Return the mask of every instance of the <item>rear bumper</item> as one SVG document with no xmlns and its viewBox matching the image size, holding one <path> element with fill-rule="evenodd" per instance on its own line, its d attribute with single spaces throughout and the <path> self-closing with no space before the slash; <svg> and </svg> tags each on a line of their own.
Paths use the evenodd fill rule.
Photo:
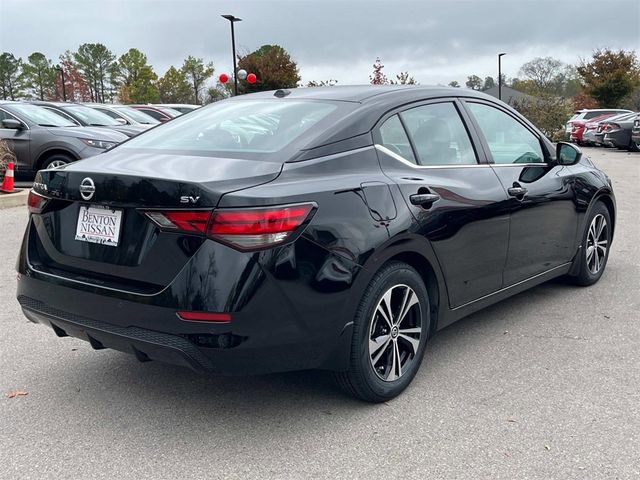
<svg viewBox="0 0 640 480">
<path fill-rule="evenodd" d="M 343 370 L 348 366 L 352 329 L 344 312 L 352 293 L 350 286 L 359 267 L 301 238 L 299 248 L 292 245 L 253 255 L 234 251 L 223 245 L 208 240 L 171 284 L 157 294 L 145 295 L 119 291 L 53 275 L 31 265 L 27 253 L 27 233 L 17 265 L 19 274 L 17 297 L 26 317 L 32 321 L 50 326 L 60 336 L 73 336 L 89 342 L 96 349 L 111 348 L 135 355 L 140 361 L 155 360 L 187 367 L 196 371 L 227 375 L 245 375 L 309 369 Z M 181 310 L 232 313 L 232 322 L 224 323 L 181 320 L 176 313 Z M 300 275 L 287 262 L 294 262 L 310 274 Z M 322 272 L 335 272 L 334 265 L 343 273 L 341 277 L 325 275 Z M 212 273 L 210 258 L 219 259 Z"/>
<path fill-rule="evenodd" d="M 72 336 L 89 342 L 94 349 L 110 348 L 134 355 L 141 361 L 157 360 L 190 368 L 195 371 L 202 372 L 211 372 L 215 371 L 214 365 L 209 358 L 184 337 L 133 327 L 124 328 L 83 317 L 60 311 L 47 306 L 43 303 L 25 296 L 19 296 L 18 299 L 24 314 L 30 321 L 50 326 L 59 337 Z"/>
<path fill-rule="evenodd" d="M 605 134 L 603 140 L 603 144 L 613 147 L 620 148 L 624 148 L 628 146 L 630 142 L 630 131 L 620 130 L 615 132 Z"/>
</svg>

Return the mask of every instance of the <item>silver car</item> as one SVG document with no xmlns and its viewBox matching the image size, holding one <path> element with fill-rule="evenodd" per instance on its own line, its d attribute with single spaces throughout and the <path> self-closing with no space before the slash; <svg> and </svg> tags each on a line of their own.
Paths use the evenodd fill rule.
<svg viewBox="0 0 640 480">
<path fill-rule="evenodd" d="M 18 174 L 33 175 L 37 170 L 55 167 L 104 152 L 128 138 L 127 136 L 119 132 L 98 127 L 81 127 L 66 118 L 43 107 L 23 102 L 7 101 L 0 101 L 0 139 L 5 140 L 16 157 Z"/>
</svg>

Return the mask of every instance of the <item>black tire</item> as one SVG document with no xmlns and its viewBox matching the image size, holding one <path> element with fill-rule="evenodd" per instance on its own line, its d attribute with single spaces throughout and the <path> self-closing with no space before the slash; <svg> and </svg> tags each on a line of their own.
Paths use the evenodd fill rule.
<svg viewBox="0 0 640 480">
<path fill-rule="evenodd" d="M 579 258 L 580 266 L 578 272 L 573 278 L 575 283 L 582 286 L 587 286 L 595 284 L 601 277 L 606 267 L 607 262 L 610 250 L 612 227 L 611 219 L 608 209 L 603 203 L 598 201 L 594 206 L 587 220 L 582 238 L 582 247 L 579 253 Z M 600 216 L 605 219 L 606 224 L 602 233 L 606 238 L 606 250 L 602 257 L 602 250 L 594 246 L 593 241 L 593 237 L 590 231 L 592 225 L 595 219 Z M 593 246 L 600 257 L 595 259 L 590 253 Z M 599 260 L 599 267 L 594 272 L 595 262 Z M 605 238 L 600 235 L 599 239 Z"/>
<path fill-rule="evenodd" d="M 631 152 L 636 152 L 640 151 L 640 143 L 636 143 L 636 142 L 632 140 L 631 139 L 628 148 L 628 150 Z"/>
<path fill-rule="evenodd" d="M 40 169 L 52 168 L 52 165 L 59 166 L 65 164 L 71 163 L 75 161 L 75 159 L 67 155 L 63 154 L 54 154 L 42 162 Z"/>
<path fill-rule="evenodd" d="M 349 369 L 344 372 L 336 372 L 335 377 L 340 387 L 355 398 L 370 402 L 384 402 L 397 396 L 410 384 L 418 370 L 423 357 L 430 329 L 430 308 L 427 290 L 421 277 L 415 269 L 405 263 L 394 261 L 385 265 L 378 271 L 365 291 L 354 319 L 354 326 Z M 411 290 L 418 302 L 406 310 L 404 315 L 398 314 L 408 298 L 414 299 Z M 370 356 L 370 342 L 374 335 L 381 346 Z M 380 307 L 391 314 L 391 323 L 398 326 L 394 329 L 380 312 Z M 387 326 L 391 327 L 387 335 L 383 335 Z M 372 360 L 374 356 L 380 358 L 377 363 Z M 384 309 L 388 298 L 389 310 Z M 400 365 L 400 368 L 393 369 L 393 365 Z M 416 333 L 418 321 L 420 332 Z"/>
</svg>

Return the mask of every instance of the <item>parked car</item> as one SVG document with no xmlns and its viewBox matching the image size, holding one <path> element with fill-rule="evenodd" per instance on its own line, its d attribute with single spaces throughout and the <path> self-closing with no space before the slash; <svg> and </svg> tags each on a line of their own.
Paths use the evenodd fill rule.
<svg viewBox="0 0 640 480">
<path fill-rule="evenodd" d="M 140 361 L 159 360 L 217 374 L 243 374 L 317 368 L 335 371 L 339 384 L 358 398 L 374 402 L 389 400 L 409 385 L 418 370 L 429 339 L 442 328 L 479 309 L 555 277 L 566 274 L 581 286 L 596 283 L 604 272 L 617 218 L 611 180 L 571 143 L 553 144 L 519 113 L 490 96 L 473 90 L 441 87 L 359 86 L 261 92 L 220 101 L 157 127 L 101 155 L 64 168 L 40 171 L 29 198 L 30 218 L 18 262 L 17 298 L 28 319 L 51 326 L 59 337 L 74 336 L 88 341 L 95 349 L 112 348 L 133 354 Z"/>
<path fill-rule="evenodd" d="M 581 134 L 581 140 L 582 144 L 587 145 L 593 145 L 597 146 L 602 144 L 602 138 L 598 139 L 596 136 L 600 122 L 612 117 L 613 115 L 609 114 L 605 114 L 600 116 L 596 117 L 591 120 L 585 121 L 583 130 Z"/>
<path fill-rule="evenodd" d="M 124 134 L 129 137 L 132 137 L 147 129 L 145 127 L 133 125 L 125 125 L 110 116 L 82 104 L 63 102 L 54 102 L 34 101 L 33 104 L 38 105 L 60 114 L 82 126 L 102 127 L 117 131 Z"/>
<path fill-rule="evenodd" d="M 155 104 L 156 106 L 169 108 L 177 111 L 181 113 L 181 114 L 188 113 L 197 109 L 201 107 L 200 105 L 188 104 Z"/>
<path fill-rule="evenodd" d="M 614 121 L 608 121 L 606 125 L 603 129 L 604 134 L 603 143 L 612 147 L 623 150 L 636 151 L 636 146 L 631 137 L 631 132 L 634 125 L 637 114 L 633 113 L 623 118 L 619 118 Z"/>
<path fill-rule="evenodd" d="M 591 120 L 597 117 L 605 114 L 609 114 L 613 115 L 623 113 L 631 113 L 631 110 L 617 109 L 582 109 L 574 112 L 574 114 L 566 124 L 566 132 L 568 135 L 570 140 L 579 143 L 582 141 L 582 136 L 583 126 L 587 120 Z"/>
<path fill-rule="evenodd" d="M 43 107 L 24 102 L 0 101 L 0 138 L 6 141 L 16 156 L 18 173 L 27 175 L 31 175 L 41 168 L 54 168 L 84 158 L 101 153 L 128 138 L 127 136 L 119 132 L 95 127 L 81 127 L 72 121 Z"/>
<path fill-rule="evenodd" d="M 140 111 L 154 118 L 162 123 L 172 119 L 181 115 L 181 112 L 165 107 L 153 105 L 130 105 L 131 107 Z"/>
<path fill-rule="evenodd" d="M 634 123 L 632 130 L 631 139 L 635 146 L 636 151 L 640 151 L 640 113 L 637 114 L 635 118 Z"/>
<path fill-rule="evenodd" d="M 605 146 L 606 147 L 613 147 L 610 143 L 608 144 L 604 142 L 604 137 L 606 132 L 613 129 L 613 124 L 619 121 L 623 121 L 630 118 L 634 118 L 636 114 L 632 112 L 633 113 L 626 113 L 612 116 L 605 119 L 599 122 L 594 135 L 595 141 L 596 144 Z"/>
<path fill-rule="evenodd" d="M 85 105 L 105 114 L 111 117 L 120 123 L 124 125 L 140 126 L 147 128 L 160 124 L 161 122 L 141 111 L 126 105 L 109 104 L 85 103 Z"/>
</svg>

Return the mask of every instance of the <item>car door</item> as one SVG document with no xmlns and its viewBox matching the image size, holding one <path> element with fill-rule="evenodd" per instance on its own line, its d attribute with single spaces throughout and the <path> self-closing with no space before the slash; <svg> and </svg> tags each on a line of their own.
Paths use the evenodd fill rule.
<svg viewBox="0 0 640 480">
<path fill-rule="evenodd" d="M 493 168 L 509 197 L 510 221 L 509 247 L 504 277 L 506 287 L 571 261 L 576 252 L 575 242 L 578 216 L 575 208 L 573 191 L 574 173 L 571 166 L 555 166 L 549 162 L 549 155 L 540 135 L 530 126 L 507 110 L 493 103 L 479 100 L 468 100 L 464 102 L 478 130 L 485 150 Z"/>
<path fill-rule="evenodd" d="M 0 109 L 0 139 L 4 140 L 16 157 L 16 170 L 31 170 L 30 147 L 30 136 L 31 132 L 27 125 L 21 121 L 24 127 L 21 129 L 12 129 L 4 128 L 1 120 L 8 119 L 20 120 L 3 109 Z"/>
<path fill-rule="evenodd" d="M 398 186 L 404 201 L 416 220 L 411 231 L 425 237 L 432 245 L 445 278 L 451 309 L 463 305 L 500 289 L 503 283 L 502 275 L 507 253 L 509 217 L 506 195 L 498 179 L 484 157 L 482 150 L 473 147 L 471 132 L 467 128 L 460 113 L 460 107 L 454 99 L 424 103 L 387 114 L 373 131 L 382 169 Z"/>
</svg>

